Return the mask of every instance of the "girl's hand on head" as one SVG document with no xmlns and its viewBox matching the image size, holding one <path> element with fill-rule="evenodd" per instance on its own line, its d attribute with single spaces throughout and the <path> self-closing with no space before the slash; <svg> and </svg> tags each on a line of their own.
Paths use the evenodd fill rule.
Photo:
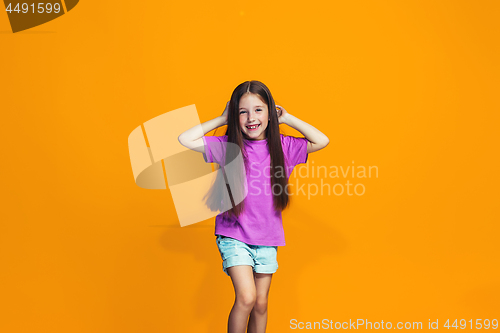
<svg viewBox="0 0 500 333">
<path fill-rule="evenodd" d="M 221 116 L 224 120 L 224 124 L 222 125 L 227 125 L 228 117 L 228 113 L 229 105 L 230 101 L 228 101 L 224 110 Z"/>
<path fill-rule="evenodd" d="M 289 114 L 282 106 L 276 105 L 278 117 L 279 124 L 286 123 L 286 121 L 288 117 Z"/>
</svg>

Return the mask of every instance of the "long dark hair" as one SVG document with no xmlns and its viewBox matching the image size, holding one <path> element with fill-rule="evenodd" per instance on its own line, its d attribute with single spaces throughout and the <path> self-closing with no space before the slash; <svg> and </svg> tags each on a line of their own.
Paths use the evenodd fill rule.
<svg viewBox="0 0 500 333">
<path fill-rule="evenodd" d="M 259 81 L 253 80 L 244 82 L 237 86 L 234 90 L 231 97 L 228 110 L 228 116 L 226 134 L 228 137 L 227 141 L 238 145 L 243 155 L 246 170 L 249 172 L 248 165 L 248 159 L 244 143 L 244 137 L 241 130 L 239 120 L 239 103 L 242 96 L 248 93 L 256 94 L 268 106 L 269 120 L 265 133 L 270 155 L 270 164 L 271 188 L 273 196 L 273 205 L 275 210 L 283 211 L 289 205 L 289 197 L 286 190 L 286 186 L 288 183 L 287 173 L 285 170 L 285 159 L 280 137 L 280 131 L 278 117 L 275 102 L 270 91 L 266 85 Z M 227 213 L 238 217 L 244 209 L 244 200 L 238 204 L 233 206 Z M 240 153 L 233 149 L 228 149 L 226 155 L 226 166 L 235 158 L 234 153 Z M 274 191 L 276 186 L 280 191 Z"/>
</svg>

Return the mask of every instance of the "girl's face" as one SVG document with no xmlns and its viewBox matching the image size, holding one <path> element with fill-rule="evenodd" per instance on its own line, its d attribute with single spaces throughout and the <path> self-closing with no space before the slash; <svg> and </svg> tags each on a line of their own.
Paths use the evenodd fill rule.
<svg viewBox="0 0 500 333">
<path fill-rule="evenodd" d="M 260 96 L 250 93 L 246 93 L 240 98 L 239 105 L 239 119 L 240 127 L 244 137 L 247 139 L 256 140 L 263 140 L 266 138 L 265 131 L 269 122 L 268 106 L 258 97 Z"/>
</svg>

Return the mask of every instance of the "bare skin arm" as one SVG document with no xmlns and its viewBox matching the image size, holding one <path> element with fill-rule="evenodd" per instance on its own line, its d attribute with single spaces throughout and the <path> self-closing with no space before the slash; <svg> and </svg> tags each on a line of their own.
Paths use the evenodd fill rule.
<svg viewBox="0 0 500 333">
<path fill-rule="evenodd" d="M 211 120 L 205 122 L 199 125 L 197 125 L 187 130 L 179 135 L 178 140 L 182 145 L 188 148 L 198 152 L 205 153 L 204 143 L 202 137 L 207 133 L 217 128 L 227 124 L 227 118 L 229 102 L 227 102 L 226 107 L 221 116 L 219 116 Z"/>
<path fill-rule="evenodd" d="M 307 145 L 307 153 L 311 153 L 317 151 L 326 147 L 329 143 L 329 138 L 324 134 L 320 131 L 311 125 L 301 120 L 287 112 L 282 106 L 276 105 L 282 110 L 281 114 L 278 119 L 280 124 L 283 123 L 297 130 L 304 135 L 305 138 L 309 141 Z"/>
</svg>

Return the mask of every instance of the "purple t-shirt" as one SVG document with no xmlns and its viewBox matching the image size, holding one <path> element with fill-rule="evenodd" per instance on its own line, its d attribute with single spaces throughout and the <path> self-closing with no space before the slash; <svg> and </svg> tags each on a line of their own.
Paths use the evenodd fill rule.
<svg viewBox="0 0 500 333">
<path fill-rule="evenodd" d="M 266 140 L 244 140 L 249 164 L 249 168 L 246 172 L 248 188 L 248 192 L 245 198 L 245 207 L 239 217 L 233 218 L 221 213 L 216 216 L 215 225 L 215 234 L 230 237 L 251 245 L 280 246 L 285 246 L 285 239 L 281 211 L 276 211 L 273 206 L 273 196 L 271 190 L 270 167 L 270 155 Z M 295 165 L 306 162 L 308 157 L 307 148 L 308 139 L 289 136 L 280 135 L 285 161 L 287 178 L 289 177 Z M 225 144 L 220 143 L 227 142 L 228 136 L 203 136 L 205 151 L 204 158 L 207 163 L 217 163 L 217 161 L 225 161 L 224 152 L 219 150 L 225 149 Z M 277 187 L 275 193 L 280 192 Z"/>
</svg>

